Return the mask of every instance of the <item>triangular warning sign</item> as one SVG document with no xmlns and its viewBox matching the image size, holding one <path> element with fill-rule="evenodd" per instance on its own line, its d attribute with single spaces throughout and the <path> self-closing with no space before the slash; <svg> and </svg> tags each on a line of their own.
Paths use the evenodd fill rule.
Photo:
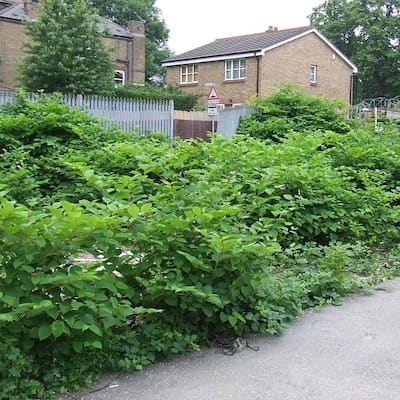
<svg viewBox="0 0 400 400">
<path fill-rule="evenodd" d="M 215 86 L 212 86 L 208 94 L 208 100 L 219 100 L 219 96 L 216 90 Z"/>
</svg>

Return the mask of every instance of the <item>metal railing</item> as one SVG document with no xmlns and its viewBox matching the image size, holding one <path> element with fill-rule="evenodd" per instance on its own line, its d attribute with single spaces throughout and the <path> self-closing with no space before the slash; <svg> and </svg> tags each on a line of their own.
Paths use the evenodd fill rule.
<svg viewBox="0 0 400 400">
<path fill-rule="evenodd" d="M 81 108 L 86 112 L 99 118 L 99 122 L 104 126 L 116 125 L 123 130 L 129 132 L 138 129 L 140 133 L 144 134 L 150 131 L 164 131 L 171 139 L 173 138 L 174 116 L 174 104 L 172 100 L 159 101 L 154 100 L 121 98 L 81 95 L 63 95 L 59 100 L 73 107 Z M 16 93 L 9 91 L 0 91 L 0 106 L 15 101 L 16 97 Z M 30 98 L 34 100 L 35 96 L 31 94 Z"/>
</svg>

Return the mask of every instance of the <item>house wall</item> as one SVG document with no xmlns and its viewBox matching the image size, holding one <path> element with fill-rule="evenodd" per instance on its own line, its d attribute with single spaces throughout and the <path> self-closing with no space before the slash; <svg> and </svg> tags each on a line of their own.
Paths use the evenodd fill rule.
<svg viewBox="0 0 400 400">
<path fill-rule="evenodd" d="M 18 77 L 18 66 L 24 55 L 23 48 L 23 44 L 27 42 L 27 37 L 23 31 L 23 23 L 16 21 L 12 21 L 0 18 L 0 57 L 1 61 L 0 68 L 0 82 L 5 86 L 11 88 L 15 88 L 19 86 Z M 142 31 L 136 33 L 132 39 L 115 37 L 105 37 L 104 40 L 107 46 L 111 49 L 115 63 L 115 69 L 126 70 L 126 80 L 140 84 L 144 84 L 145 78 L 145 43 L 144 26 L 141 22 L 142 27 Z"/>
<path fill-rule="evenodd" d="M 107 47 L 112 50 L 115 63 L 115 69 L 125 71 L 126 80 L 130 80 L 129 70 L 128 48 L 131 44 L 125 39 L 121 38 L 105 37 L 104 40 Z"/>
<path fill-rule="evenodd" d="M 206 63 L 198 63 L 198 69 L 199 73 L 198 78 L 198 83 L 192 84 L 180 84 L 180 66 L 167 67 L 167 82 L 176 85 L 185 92 L 193 94 L 198 94 L 202 95 L 201 102 L 206 103 L 208 94 L 210 87 L 205 84 L 210 83 L 214 83 L 220 98 L 220 103 L 224 104 L 243 103 L 247 101 L 252 96 L 256 94 L 256 79 L 257 63 L 256 58 L 246 58 L 246 79 L 242 80 L 235 80 L 225 81 L 225 61 L 218 61 Z"/>
<path fill-rule="evenodd" d="M 280 83 L 287 82 L 298 84 L 303 90 L 317 94 L 322 94 L 324 97 L 342 99 L 346 102 L 350 102 L 350 93 L 352 69 L 343 59 L 333 52 L 331 48 L 319 38 L 316 34 L 312 33 L 301 38 L 269 51 L 262 57 L 260 78 L 261 96 L 266 96 L 272 92 Z M 317 65 L 317 84 L 310 84 L 310 78 L 309 74 L 311 65 Z"/>
<path fill-rule="evenodd" d="M 21 24 L 2 20 L 0 20 L 0 57 L 1 61 L 0 66 L 0 81 L 5 87 L 12 88 L 18 86 L 17 77 L 18 73 L 17 69 L 23 53 L 21 47 L 26 40 L 26 36 L 23 32 Z"/>
<path fill-rule="evenodd" d="M 312 33 L 269 51 L 260 58 L 259 95 L 266 96 L 283 83 L 288 82 L 300 85 L 304 90 L 330 98 L 335 98 L 350 102 L 352 68 L 314 33 Z M 206 63 L 199 63 L 199 82 L 195 84 L 180 84 L 180 66 L 167 67 L 167 82 L 176 85 L 185 92 L 203 95 L 201 101 L 206 104 L 209 88 L 204 85 L 209 82 L 215 83 L 220 99 L 220 103 L 228 104 L 235 103 L 244 103 L 257 94 L 257 57 L 246 58 L 246 79 L 242 81 L 224 81 L 224 61 L 218 61 Z M 310 65 L 317 65 L 317 84 L 310 85 Z"/>
</svg>

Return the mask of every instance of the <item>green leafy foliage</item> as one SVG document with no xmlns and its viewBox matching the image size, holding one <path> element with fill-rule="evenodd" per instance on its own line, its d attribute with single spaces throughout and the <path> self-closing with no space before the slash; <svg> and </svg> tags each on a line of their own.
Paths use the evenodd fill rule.
<svg viewBox="0 0 400 400">
<path fill-rule="evenodd" d="M 110 51 L 106 49 L 102 39 L 103 34 L 99 32 L 97 19 L 90 8 L 86 0 L 73 0 L 68 2 L 61 0 L 42 0 L 41 5 L 41 12 L 36 20 L 27 22 L 26 31 L 30 41 L 26 46 L 27 55 L 22 61 L 20 78 L 24 88 L 29 91 L 34 92 L 42 90 L 46 93 L 102 94 L 113 87 L 113 65 Z"/>
<path fill-rule="evenodd" d="M 250 135 L 237 135 L 231 140 L 212 135 L 210 142 L 177 140 L 172 146 L 157 135 L 147 137 L 102 129 L 94 119 L 60 104 L 55 98 L 30 101 L 22 100 L 0 113 L 0 277 L 0 382 L 5 389 L 3 398 L 35 399 L 87 385 L 105 370 L 138 370 L 151 363 L 189 349 L 196 349 L 219 333 L 245 335 L 250 332 L 280 333 L 293 318 L 309 307 L 339 302 L 344 295 L 400 272 L 398 252 L 400 215 L 400 139 L 396 128 L 387 124 L 379 135 L 367 126 L 350 129 L 348 122 L 328 112 L 323 130 L 315 131 L 315 121 L 306 129 L 306 113 L 294 112 L 303 131 L 277 130 L 278 140 L 261 140 Z M 346 133 L 331 128 L 347 126 Z"/>
<path fill-rule="evenodd" d="M 88 192 L 84 181 L 73 170 L 64 159 L 67 155 L 79 158 L 79 154 L 97 148 L 110 141 L 130 137 L 123 132 L 101 129 L 96 119 L 77 109 L 72 109 L 60 102 L 57 97 L 37 97 L 35 101 L 27 100 L 22 93 L 15 104 L 5 106 L 0 115 L 0 168 L 5 171 L 0 180 L 3 184 L 7 185 L 11 197 L 22 203 L 40 206 L 50 200 L 67 199 L 75 201 L 82 198 L 89 199 L 96 197 L 96 191 Z"/>
<path fill-rule="evenodd" d="M 310 17 L 310 22 L 358 66 L 359 72 L 356 78 L 355 95 L 358 100 L 383 96 L 390 98 L 398 95 L 400 89 L 399 66 L 400 9 L 398 0 L 389 1 L 385 0 L 328 0 L 315 7 Z"/>
<path fill-rule="evenodd" d="M 253 98 L 253 104 L 256 108 L 256 112 L 246 117 L 242 117 L 237 133 L 242 134 L 248 134 L 256 138 L 275 141 L 283 138 L 293 131 L 299 132 L 310 131 L 317 132 L 329 130 L 339 133 L 344 133 L 350 130 L 351 125 L 345 117 L 345 104 L 338 100 L 330 100 L 303 92 L 297 87 L 293 85 L 286 84 L 266 98 Z"/>
</svg>

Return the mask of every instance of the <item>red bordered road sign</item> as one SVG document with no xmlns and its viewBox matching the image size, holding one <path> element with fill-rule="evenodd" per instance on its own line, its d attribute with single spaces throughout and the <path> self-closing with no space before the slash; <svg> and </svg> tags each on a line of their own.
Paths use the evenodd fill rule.
<svg viewBox="0 0 400 400">
<path fill-rule="evenodd" d="M 216 90 L 215 86 L 212 86 L 208 94 L 208 101 L 211 102 L 219 102 L 219 96 L 217 91 Z"/>
</svg>

